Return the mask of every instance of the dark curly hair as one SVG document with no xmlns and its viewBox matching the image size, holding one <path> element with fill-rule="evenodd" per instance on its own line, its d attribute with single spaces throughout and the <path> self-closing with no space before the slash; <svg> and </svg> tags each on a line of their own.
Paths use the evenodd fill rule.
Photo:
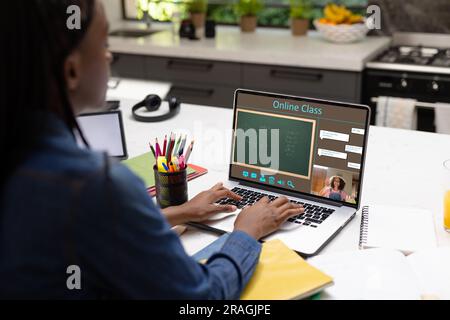
<svg viewBox="0 0 450 320">
<path fill-rule="evenodd" d="M 6 153 L 6 165 L 1 166 L 0 173 L 0 190 L 15 170 L 33 151 L 46 129 L 40 116 L 46 112 L 52 112 L 61 118 L 70 129 L 78 131 L 82 139 L 86 142 L 78 125 L 68 97 L 67 89 L 63 69 L 65 60 L 79 45 L 87 32 L 95 13 L 95 0 L 17 0 L 5 2 L 2 6 L 1 15 L 2 26 L 1 30 L 2 48 L 0 55 L 2 63 L 2 69 L 0 73 L 0 150 Z M 81 30 L 69 30 L 66 25 L 68 17 L 67 10 L 70 5 L 77 5 L 81 10 Z"/>
<path fill-rule="evenodd" d="M 341 191 L 344 190 L 346 183 L 344 179 L 342 177 L 338 176 L 332 176 L 330 179 L 330 185 L 333 190 L 334 186 L 334 181 L 337 177 L 339 180 L 339 185 L 338 189 Z"/>
</svg>

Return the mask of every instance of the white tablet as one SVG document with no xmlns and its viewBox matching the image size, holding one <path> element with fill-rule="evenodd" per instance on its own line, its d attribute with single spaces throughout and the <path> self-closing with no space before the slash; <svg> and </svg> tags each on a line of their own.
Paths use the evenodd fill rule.
<svg viewBox="0 0 450 320">
<path fill-rule="evenodd" d="M 123 121 L 121 112 L 118 110 L 116 111 L 112 111 L 96 113 L 92 113 L 80 115 L 77 119 L 80 127 L 87 141 L 93 150 L 97 151 L 106 152 L 112 157 L 122 160 L 128 157 L 126 145 Z M 82 144 L 79 138 L 78 144 L 82 145 Z"/>
</svg>

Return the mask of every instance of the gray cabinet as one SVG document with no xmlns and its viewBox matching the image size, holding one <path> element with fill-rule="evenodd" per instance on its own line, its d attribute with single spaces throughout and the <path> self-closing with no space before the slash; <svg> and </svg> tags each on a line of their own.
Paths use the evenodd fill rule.
<svg viewBox="0 0 450 320">
<path fill-rule="evenodd" d="M 248 65 L 243 65 L 243 85 L 245 88 L 269 91 L 309 97 L 352 102 L 359 102 L 361 85 L 359 73 L 302 68 L 274 66 Z"/>
<path fill-rule="evenodd" d="M 238 88 L 244 88 L 333 100 L 353 102 L 360 103 L 361 93 L 361 73 L 291 67 L 234 63 L 215 61 L 166 57 L 142 56 L 115 54 L 116 60 L 112 67 L 114 76 L 163 81 L 173 83 L 169 95 L 177 96 L 180 100 L 188 103 L 226 107 L 232 107 L 234 91 Z"/>
<path fill-rule="evenodd" d="M 112 68 L 112 76 L 116 77 L 129 78 L 144 79 L 148 79 L 145 70 L 145 65 L 146 57 L 137 55 L 121 54 L 113 54 L 113 60 L 111 68 Z"/>
<path fill-rule="evenodd" d="M 241 64 L 213 61 L 175 58 L 167 57 L 156 57 L 148 56 L 145 60 L 145 71 L 148 79 L 164 81 L 172 83 L 171 89 L 168 95 L 175 96 L 184 102 L 195 104 L 208 105 L 231 108 L 233 105 L 233 98 L 234 92 L 241 84 Z"/>
<path fill-rule="evenodd" d="M 183 82 L 187 84 L 193 83 L 221 85 L 239 85 L 241 81 L 241 64 L 212 61 L 174 58 L 147 57 L 146 62 L 146 72 L 149 78 L 173 82 Z"/>
<path fill-rule="evenodd" d="M 183 102 L 194 104 L 206 105 L 230 108 L 232 108 L 235 88 L 234 87 L 218 86 L 206 83 L 205 84 L 185 83 L 173 83 L 168 96 L 174 96 L 178 98 Z"/>
</svg>

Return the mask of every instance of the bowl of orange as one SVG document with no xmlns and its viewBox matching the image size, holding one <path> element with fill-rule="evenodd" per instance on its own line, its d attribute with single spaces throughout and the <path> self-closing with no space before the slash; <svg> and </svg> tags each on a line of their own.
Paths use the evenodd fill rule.
<svg viewBox="0 0 450 320">
<path fill-rule="evenodd" d="M 329 41 L 337 43 L 351 43 L 363 40 L 366 36 L 369 30 L 365 22 L 365 20 L 361 15 L 355 14 L 345 7 L 334 4 L 329 4 L 324 9 L 324 17 L 314 21 L 314 25 L 323 38 Z"/>
</svg>

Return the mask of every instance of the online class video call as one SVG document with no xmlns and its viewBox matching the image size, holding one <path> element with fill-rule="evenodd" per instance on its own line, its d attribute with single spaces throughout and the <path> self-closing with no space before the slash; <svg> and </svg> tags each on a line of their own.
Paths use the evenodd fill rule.
<svg viewBox="0 0 450 320">
<path fill-rule="evenodd" d="M 262 95 L 239 93 L 237 97 L 237 107 L 234 122 L 234 132 L 231 177 L 293 191 L 311 194 L 333 200 L 357 205 L 359 199 L 361 165 L 364 148 L 367 111 L 363 109 L 344 109 L 331 103 L 327 105 L 307 101 L 279 98 Z"/>
</svg>

